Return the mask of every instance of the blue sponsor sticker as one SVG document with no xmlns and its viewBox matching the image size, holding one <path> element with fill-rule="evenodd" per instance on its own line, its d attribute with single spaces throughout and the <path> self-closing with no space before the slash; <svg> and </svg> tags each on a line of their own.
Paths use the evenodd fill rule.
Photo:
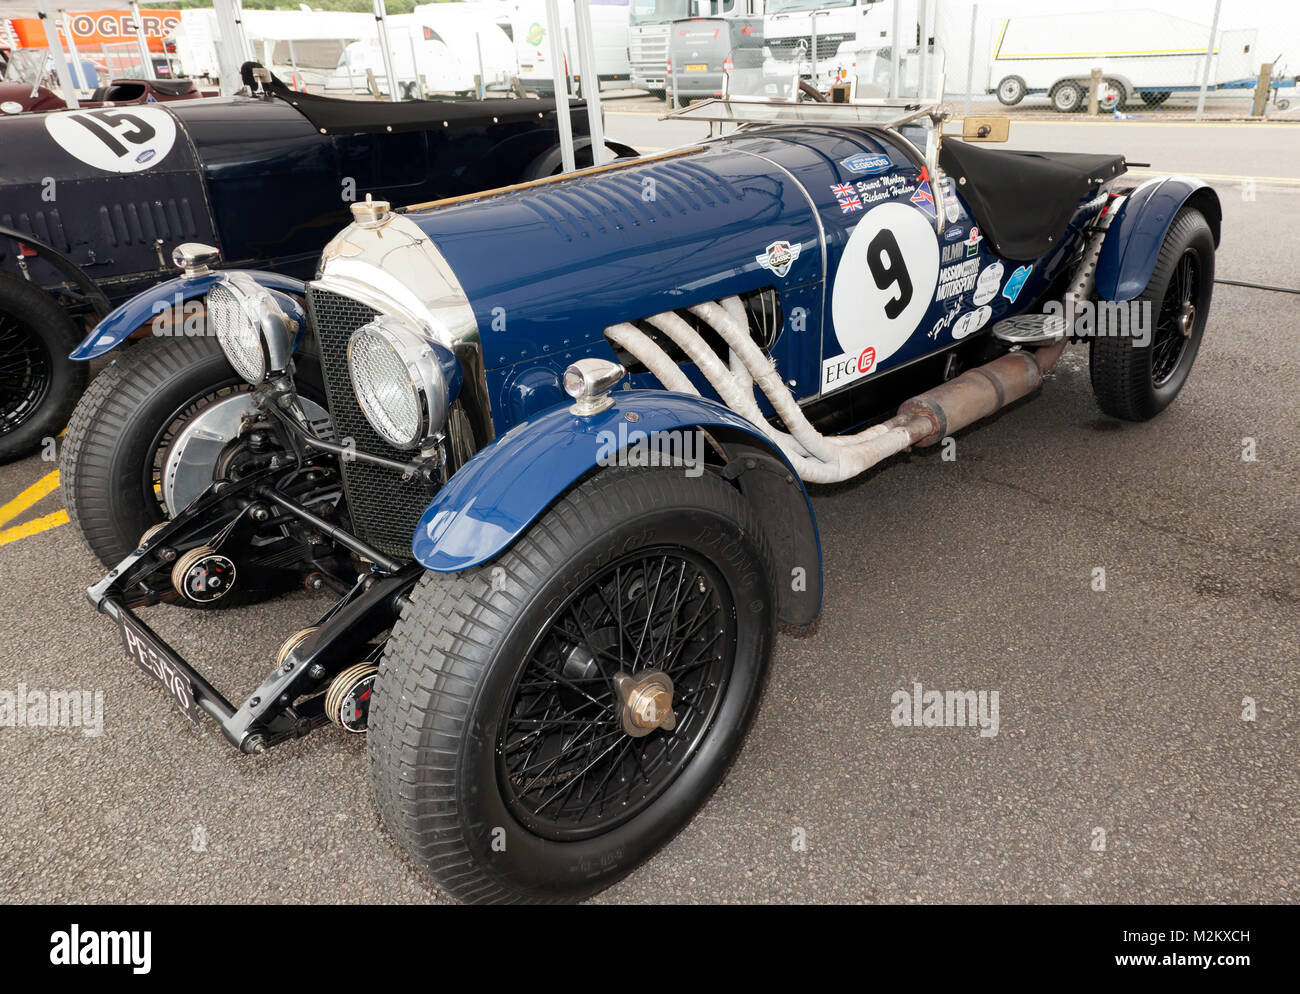
<svg viewBox="0 0 1300 994">
<path fill-rule="evenodd" d="M 888 155 L 878 154 L 859 153 L 842 160 L 841 166 L 854 173 L 874 174 L 880 174 L 891 168 L 892 162 Z"/>
<path fill-rule="evenodd" d="M 155 157 L 156 153 L 155 149 L 145 149 L 134 158 L 137 163 L 146 163 Z"/>
<path fill-rule="evenodd" d="M 958 227 L 953 227 L 946 231 L 944 236 L 946 241 L 956 241 L 965 237 L 965 229 Z"/>
<path fill-rule="evenodd" d="M 1001 294 L 1013 303 L 1016 301 L 1024 285 L 1032 271 L 1032 266 L 1021 266 L 1010 275 Z"/>
</svg>

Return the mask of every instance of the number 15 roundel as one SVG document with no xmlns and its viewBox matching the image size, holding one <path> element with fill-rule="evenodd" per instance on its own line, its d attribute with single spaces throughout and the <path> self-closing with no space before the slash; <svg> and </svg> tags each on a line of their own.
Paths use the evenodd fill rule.
<svg viewBox="0 0 1300 994">
<path fill-rule="evenodd" d="M 45 125 L 52 139 L 67 152 L 95 169 L 119 173 L 139 172 L 161 163 L 171 150 L 176 138 L 176 125 L 170 114 L 158 108 L 129 105 L 118 108 L 45 114 Z"/>
<path fill-rule="evenodd" d="M 843 352 L 855 354 L 872 347 L 879 363 L 901 348 L 915 330 L 934 299 L 939 269 L 939 246 L 934 227 L 920 210 L 902 203 L 884 203 L 869 211 L 851 233 L 836 271 L 832 293 L 832 321 Z"/>
</svg>

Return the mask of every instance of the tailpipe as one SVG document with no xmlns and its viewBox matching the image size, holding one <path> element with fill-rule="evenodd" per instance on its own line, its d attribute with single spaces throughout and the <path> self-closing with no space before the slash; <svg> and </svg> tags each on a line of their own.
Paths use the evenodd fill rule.
<svg viewBox="0 0 1300 994">
<path fill-rule="evenodd" d="M 936 444 L 944 438 L 1034 393 L 1041 387 L 1045 374 L 1055 365 L 1066 345 L 1063 339 L 1051 346 L 1034 352 L 1022 351 L 1013 352 L 964 373 L 903 403 L 894 421 L 908 430 L 915 446 L 926 447 Z"/>
</svg>

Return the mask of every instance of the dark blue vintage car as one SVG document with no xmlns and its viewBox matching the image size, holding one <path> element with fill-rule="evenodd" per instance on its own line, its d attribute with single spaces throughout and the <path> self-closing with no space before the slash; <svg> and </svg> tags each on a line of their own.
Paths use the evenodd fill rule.
<svg viewBox="0 0 1300 994">
<path fill-rule="evenodd" d="M 376 201 L 353 204 L 354 222 L 327 245 L 304 303 L 245 274 L 192 273 L 107 318 L 85 348 L 110 348 L 157 299 L 204 298 L 217 338 L 156 338 L 132 349 L 96 380 L 72 419 L 62 475 L 71 519 L 109 573 L 88 591 L 91 604 L 119 627 L 127 655 L 196 723 L 210 720 L 232 746 L 252 754 L 326 724 L 368 735 L 373 790 L 388 829 L 446 890 L 464 900 L 570 900 L 595 892 L 630 872 L 686 824 L 721 780 L 757 708 L 778 623 L 810 625 L 822 604 L 820 539 L 804 485 L 844 481 L 896 454 L 941 441 L 1037 391 L 1071 340 L 1088 343 L 1093 392 L 1107 415 L 1143 421 L 1169 405 L 1186 381 L 1208 321 L 1222 211 L 1213 190 L 1188 177 L 1128 183 L 1123 155 L 1010 152 L 942 135 L 943 110 L 902 101 L 819 106 L 761 99 L 709 101 L 681 113 L 742 124 L 731 134 L 660 154 L 398 212 Z M 160 602 L 196 608 L 239 604 L 302 584 L 339 595 L 284 642 L 261 686 L 228 698 L 203 673 L 223 655 L 212 645 L 201 668 L 163 640 L 143 617 Z"/>
<path fill-rule="evenodd" d="M 252 267 L 298 279 L 311 277 L 323 244 L 347 219 L 349 202 L 370 193 L 401 205 L 533 179 L 557 171 L 560 159 L 553 101 L 514 100 L 365 103 L 302 95 L 271 79 L 256 95 L 0 118 L 0 460 L 14 458 L 61 431 L 86 382 L 85 365 L 66 358 L 86 330 L 118 304 L 171 275 L 173 249 L 188 241 L 216 247 L 226 267 Z M 579 156 L 591 162 L 585 114 L 573 114 Z M 615 155 L 632 151 L 610 142 Z M 253 67 L 244 67 L 251 92 Z"/>
</svg>

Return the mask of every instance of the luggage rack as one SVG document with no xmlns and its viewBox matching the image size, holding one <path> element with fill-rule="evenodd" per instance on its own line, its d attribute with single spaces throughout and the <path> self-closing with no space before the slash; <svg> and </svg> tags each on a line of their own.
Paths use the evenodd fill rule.
<svg viewBox="0 0 1300 994">
<path fill-rule="evenodd" d="M 819 102 L 793 102 L 787 99 L 731 95 L 711 98 L 665 114 L 659 119 L 758 125 L 781 124 L 834 125 L 853 124 L 866 125 L 893 130 L 927 117 L 937 123 L 943 119 L 944 113 L 939 104 L 902 98 L 896 99 L 882 98 L 845 103 Z"/>
</svg>

